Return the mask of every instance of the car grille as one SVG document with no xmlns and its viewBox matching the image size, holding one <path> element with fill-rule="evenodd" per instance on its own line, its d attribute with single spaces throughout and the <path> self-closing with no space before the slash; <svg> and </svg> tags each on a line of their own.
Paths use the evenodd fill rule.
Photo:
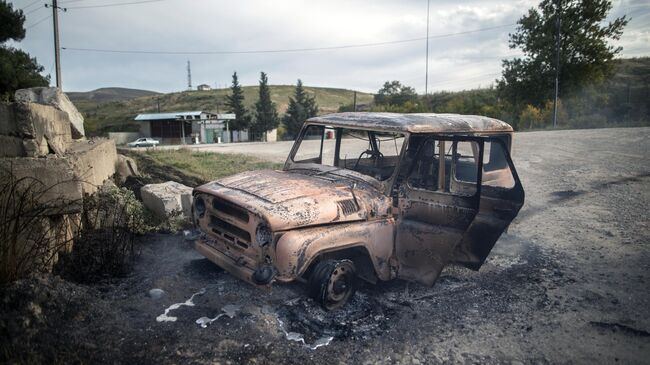
<svg viewBox="0 0 650 365">
<path fill-rule="evenodd" d="M 212 205 L 215 210 L 222 212 L 222 213 L 233 217 L 245 223 L 248 223 L 250 218 L 248 212 L 240 207 L 233 204 L 229 202 L 215 197 L 212 201 Z"/>
</svg>

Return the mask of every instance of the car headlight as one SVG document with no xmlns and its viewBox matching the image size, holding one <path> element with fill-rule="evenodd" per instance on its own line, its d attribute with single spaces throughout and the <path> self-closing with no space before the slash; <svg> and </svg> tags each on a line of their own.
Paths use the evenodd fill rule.
<svg viewBox="0 0 650 365">
<path fill-rule="evenodd" d="M 256 233 L 256 239 L 257 243 L 261 246 L 264 246 L 270 243 L 272 239 L 272 234 L 270 229 L 267 225 L 263 224 L 261 224 L 257 226 Z"/>
<path fill-rule="evenodd" d="M 204 199 L 199 196 L 197 196 L 194 201 L 194 211 L 197 216 L 200 217 L 205 213 L 206 207 Z"/>
</svg>

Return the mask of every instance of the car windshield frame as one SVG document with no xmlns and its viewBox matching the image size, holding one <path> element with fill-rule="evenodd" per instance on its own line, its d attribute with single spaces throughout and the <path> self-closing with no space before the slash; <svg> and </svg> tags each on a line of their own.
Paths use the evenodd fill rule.
<svg viewBox="0 0 650 365">
<path fill-rule="evenodd" d="M 379 128 L 371 128 L 331 125 L 326 125 L 318 123 L 306 123 L 301 130 L 290 151 L 284 166 L 283 170 L 288 171 L 307 172 L 312 171 L 311 175 L 319 176 L 334 175 L 367 182 L 383 189 L 392 186 L 400 167 L 404 150 L 410 137 L 410 133 L 403 131 L 386 130 Z M 403 139 L 402 143 L 397 152 L 395 165 L 389 177 L 385 179 L 381 180 L 369 175 L 356 171 L 349 167 L 335 166 L 336 161 L 340 161 L 342 156 L 339 156 L 343 130 L 358 132 L 365 132 L 388 133 L 397 135 Z M 294 160 L 301 146 L 306 139 L 307 129 L 312 126 L 323 128 L 323 133 L 321 137 L 321 145 L 319 155 L 320 162 L 307 162 Z M 334 133 L 333 138 L 336 148 L 334 155 L 334 161 L 332 165 L 322 164 L 323 154 L 323 147 L 326 131 L 330 131 Z M 370 135 L 367 141 L 371 144 Z"/>
</svg>

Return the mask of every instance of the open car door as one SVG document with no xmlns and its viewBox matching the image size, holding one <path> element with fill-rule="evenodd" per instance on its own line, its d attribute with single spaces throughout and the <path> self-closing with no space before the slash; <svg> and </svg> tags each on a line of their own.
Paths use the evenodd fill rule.
<svg viewBox="0 0 650 365">
<path fill-rule="evenodd" d="M 517 215 L 523 205 L 525 194 L 511 158 L 507 145 L 502 138 L 487 138 L 484 142 L 484 157 L 480 191 L 481 191 L 479 208 L 478 212 L 464 234 L 462 240 L 455 250 L 453 261 L 464 266 L 475 270 L 479 269 L 501 235 Z"/>
<path fill-rule="evenodd" d="M 478 137 L 457 137 L 412 135 L 403 158 L 398 178 L 398 207 L 399 211 L 395 241 L 395 253 L 398 263 L 398 277 L 431 286 L 435 281 L 444 267 L 454 259 L 457 246 L 463 241 L 465 234 L 479 213 L 481 190 L 482 165 L 483 140 Z"/>
</svg>

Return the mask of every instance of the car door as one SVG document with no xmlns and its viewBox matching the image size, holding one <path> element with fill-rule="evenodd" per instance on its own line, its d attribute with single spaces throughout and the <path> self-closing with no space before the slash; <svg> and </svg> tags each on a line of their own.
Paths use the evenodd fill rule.
<svg viewBox="0 0 650 365">
<path fill-rule="evenodd" d="M 517 215 L 524 203 L 525 193 L 510 155 L 507 140 L 505 135 L 503 138 L 487 138 L 484 143 L 484 157 L 481 181 L 481 194 L 478 214 L 477 214 L 465 233 L 462 240 L 455 250 L 453 261 L 466 267 L 477 270 L 481 267 L 490 252 L 501 235 Z"/>
<path fill-rule="evenodd" d="M 481 180 L 483 142 L 481 138 L 468 137 L 411 136 L 400 170 L 398 185 L 398 214 L 395 241 L 395 254 L 397 262 L 399 278 L 418 282 L 429 286 L 433 284 L 442 270 L 453 258 L 457 246 L 462 240 L 466 231 L 471 225 L 479 210 L 481 187 Z"/>
</svg>

